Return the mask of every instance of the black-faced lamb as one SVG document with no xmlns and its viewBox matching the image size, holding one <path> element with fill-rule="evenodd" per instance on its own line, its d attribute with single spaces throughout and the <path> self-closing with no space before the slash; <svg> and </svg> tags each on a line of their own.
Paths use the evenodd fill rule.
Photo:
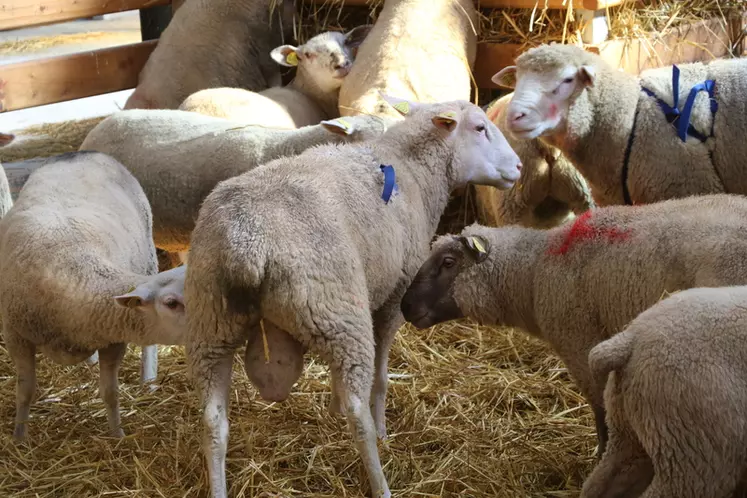
<svg viewBox="0 0 747 498">
<path fill-rule="evenodd" d="M 125 104 L 125 108 L 176 109 L 185 98 L 201 89 L 228 86 L 257 91 L 282 84 L 279 68 L 269 56 L 271 49 L 292 39 L 295 10 L 293 0 L 190 0 L 178 9 L 159 39 L 157 44 L 140 73 L 137 87 Z"/>
<path fill-rule="evenodd" d="M 204 201 L 192 236 L 185 288 L 189 334 L 187 349 L 188 364 L 201 396 L 206 433 L 204 443 L 213 497 L 226 497 L 225 456 L 228 440 L 229 389 L 234 350 L 259 332 L 263 320 L 290 334 L 300 345 L 320 355 L 330 366 L 332 399 L 330 409 L 342 408 L 364 464 L 374 497 L 391 497 L 376 446 L 376 436 L 386 437 L 385 410 L 388 352 L 396 332 L 403 322 L 399 307 L 400 298 L 426 254 L 451 191 L 472 182 L 508 188 L 519 178 L 520 160 L 481 109 L 465 101 L 421 104 L 390 98 L 393 105 L 410 107 L 406 119 L 393 124 L 382 137 L 359 144 L 328 145 L 311 148 L 297 156 L 281 158 L 217 185 Z"/>
<path fill-rule="evenodd" d="M 378 137 L 386 130 L 387 119 L 373 116 L 359 116 L 332 120 L 294 130 L 278 130 L 240 124 L 223 119 L 177 110 L 128 110 L 113 114 L 91 131 L 81 146 L 81 150 L 95 150 L 110 155 L 122 163 L 137 179 L 148 197 L 153 215 L 153 235 L 156 246 L 171 252 L 187 251 L 201 202 L 220 181 L 233 177 L 279 157 L 298 154 L 313 146 L 329 143 L 354 142 Z"/>
<path fill-rule="evenodd" d="M 364 25 L 355 28 L 346 33 L 334 32 L 325 32 L 313 37 L 301 46 L 283 45 L 272 50 L 271 56 L 279 65 L 296 68 L 296 75 L 289 85 L 272 87 L 257 93 L 239 88 L 213 88 L 202 90 L 191 95 L 180 105 L 179 109 L 219 117 L 250 124 L 255 124 L 275 128 L 296 128 L 317 124 L 323 120 L 338 117 L 338 96 L 341 84 L 353 67 L 357 48 L 366 37 L 372 26 Z"/>
<path fill-rule="evenodd" d="M 619 334 L 595 346 L 589 353 L 589 367 L 597 382 L 606 387 L 604 394 L 610 437 L 608 448 L 597 466 L 584 484 L 581 497 L 639 496 L 645 498 L 728 498 L 742 496 L 735 493 L 747 469 L 747 384 L 747 286 L 694 288 L 677 293 L 659 302 L 639 315 Z"/>
<path fill-rule="evenodd" d="M 136 179 L 118 162 L 105 154 L 90 152 L 75 152 L 51 158 L 31 175 L 10 211 L 0 222 L 0 311 L 4 343 L 15 365 L 17 376 L 15 438 L 24 439 L 31 405 L 36 389 L 36 351 L 59 363 L 68 365 L 83 361 L 98 350 L 100 369 L 100 394 L 106 406 L 110 432 L 121 437 L 117 373 L 128 342 L 146 346 L 152 344 L 184 344 L 186 328 L 183 294 L 185 267 L 158 274 L 151 229 L 151 215 L 147 200 Z"/>
<path fill-rule="evenodd" d="M 747 194 L 747 142 L 744 138 L 747 122 L 747 58 L 714 60 L 706 64 L 692 63 L 646 70 L 637 77 L 621 71 L 605 62 L 600 56 L 573 45 L 551 44 L 529 49 L 516 59 L 516 65 L 503 69 L 492 78 L 496 83 L 509 84 L 510 75 L 516 75 L 515 91 L 508 110 L 510 131 L 520 138 L 540 138 L 563 152 L 587 179 L 598 205 L 651 203 L 666 199 L 721 192 Z"/>
<path fill-rule="evenodd" d="M 520 179 L 511 189 L 503 191 L 487 186 L 475 186 L 479 221 L 483 224 L 493 226 L 516 224 L 536 228 L 551 228 L 596 206 L 585 180 L 578 171 L 560 152 L 557 148 L 549 146 L 538 139 L 517 139 L 511 135 L 506 122 L 506 110 L 512 96 L 508 94 L 493 102 L 486 111 L 487 115 L 504 135 L 521 160 L 523 166 Z"/>
<path fill-rule="evenodd" d="M 406 319 L 419 328 L 429 327 L 439 322 L 467 316 L 486 324 L 515 326 L 550 343 L 563 362 L 594 411 L 601 454 L 606 441 L 602 387 L 595 383 L 589 371 L 587 358 L 590 348 L 619 332 L 637 315 L 658 301 L 664 293 L 700 286 L 747 285 L 747 198 L 722 194 L 677 199 L 639 206 L 612 206 L 588 211 L 572 222 L 549 230 L 516 227 L 494 228 L 472 225 L 458 235 L 445 235 L 434 242 L 432 254 L 418 272 L 402 301 L 402 310 Z"/>
</svg>

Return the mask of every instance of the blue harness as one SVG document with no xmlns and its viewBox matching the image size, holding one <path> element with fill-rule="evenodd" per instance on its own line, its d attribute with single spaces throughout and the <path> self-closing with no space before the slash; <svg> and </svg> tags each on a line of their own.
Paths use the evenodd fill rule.
<svg viewBox="0 0 747 498">
<path fill-rule="evenodd" d="M 388 204 L 393 193 L 397 189 L 395 177 L 395 172 L 393 166 L 389 165 L 383 165 L 383 164 L 379 166 L 381 170 L 384 175 L 384 184 L 383 191 L 381 197 L 387 205 Z"/>
<path fill-rule="evenodd" d="M 656 100 L 669 123 L 675 126 L 678 136 L 682 142 L 686 142 L 688 134 L 702 142 L 713 136 L 715 121 L 715 116 L 718 110 L 718 103 L 715 98 L 715 80 L 710 80 L 694 85 L 691 89 L 682 111 L 678 108 L 680 71 L 677 66 L 673 65 L 672 85 L 673 91 L 674 107 L 670 106 L 648 89 L 642 86 L 642 91 Z M 690 120 L 695 99 L 700 91 L 705 91 L 709 94 L 711 111 L 713 117 L 709 136 L 705 136 L 690 124 Z M 632 130 L 630 134 L 625 152 L 623 166 L 621 171 L 624 202 L 628 205 L 633 205 L 627 185 L 628 165 L 638 119 L 639 107 L 637 102 Z"/>
</svg>

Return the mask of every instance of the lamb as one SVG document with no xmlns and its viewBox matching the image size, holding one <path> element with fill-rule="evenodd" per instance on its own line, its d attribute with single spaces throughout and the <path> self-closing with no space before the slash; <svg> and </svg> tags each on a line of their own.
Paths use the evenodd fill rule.
<svg viewBox="0 0 747 498">
<path fill-rule="evenodd" d="M 339 116 L 338 107 L 338 96 L 341 84 L 351 69 L 355 58 L 354 53 L 373 26 L 365 25 L 356 27 L 347 33 L 325 32 L 315 36 L 299 47 L 285 45 L 272 49 L 271 56 L 279 65 L 297 68 L 296 77 L 285 87 L 276 86 L 256 93 L 239 88 L 212 88 L 199 91 L 191 95 L 180 105 L 179 109 L 270 127 L 291 129 L 317 124 L 321 121 Z"/>
<path fill-rule="evenodd" d="M 619 334 L 595 346 L 589 353 L 589 368 L 597 382 L 607 387 L 604 392 L 610 436 L 609 448 L 582 488 L 582 498 L 613 496 L 633 496 L 665 498 L 724 498 L 734 496 L 745 471 L 747 434 L 744 422 L 747 417 L 747 390 L 744 383 L 747 367 L 747 286 L 694 288 L 674 294 L 641 313 Z"/>
<path fill-rule="evenodd" d="M 373 29 L 361 45 L 350 73 L 342 83 L 339 96 L 339 115 L 376 114 L 400 118 L 378 93 L 397 95 L 422 102 L 440 102 L 452 100 L 469 100 L 472 80 L 471 71 L 475 61 L 477 40 L 476 29 L 479 21 L 473 0 L 386 0 Z"/>
<path fill-rule="evenodd" d="M 92 130 L 81 146 L 81 150 L 95 150 L 110 155 L 125 165 L 140 183 L 149 199 L 153 215 L 153 234 L 156 246 L 170 252 L 186 252 L 201 202 L 220 181 L 240 174 L 278 157 L 297 154 L 315 145 L 365 140 L 380 136 L 387 127 L 387 119 L 370 116 L 360 116 L 328 121 L 296 130 L 276 130 L 255 126 L 244 126 L 227 120 L 176 110 L 136 110 L 120 111 L 109 117 Z"/>
<path fill-rule="evenodd" d="M 556 148 L 546 145 L 538 139 L 522 140 L 514 138 L 510 133 L 506 124 L 506 109 L 513 95 L 509 94 L 497 100 L 488 107 L 486 114 L 504 135 L 513 149 L 517 152 L 523 165 L 522 176 L 514 187 L 506 191 L 500 191 L 492 187 L 482 186 L 475 186 L 479 220 L 482 224 L 494 226 L 501 226 L 509 224 L 520 224 L 524 226 L 538 228 L 550 228 L 561 224 L 571 218 L 595 207 L 591 193 L 585 180 L 571 163 Z"/>
<path fill-rule="evenodd" d="M 140 73 L 137 87 L 125 104 L 125 109 L 138 108 L 157 108 L 176 109 L 185 98 L 200 89 L 227 86 L 257 91 L 282 84 L 279 68 L 269 57 L 271 48 L 292 39 L 294 10 L 293 0 L 190 0 L 177 10 Z"/>
<path fill-rule="evenodd" d="M 600 56 L 571 45 L 550 44 L 530 49 L 516 59 L 516 66 L 511 66 L 494 75 L 493 82 L 510 85 L 509 76 L 516 75 L 514 95 L 508 109 L 510 130 L 519 138 L 538 138 L 559 148 L 586 178 L 598 205 L 651 203 L 667 199 L 721 192 L 747 194 L 747 143 L 744 139 L 747 122 L 747 58 L 731 60 L 715 60 L 707 64 L 695 63 L 646 70 L 638 77 L 619 71 L 606 63 Z M 705 92 L 693 93 L 702 82 Z M 673 78 L 678 84 L 679 92 L 673 91 Z M 679 109 L 671 112 L 670 107 L 679 103 Z"/>
<path fill-rule="evenodd" d="M 641 206 L 613 206 L 587 211 L 573 222 L 548 230 L 518 227 L 490 228 L 477 225 L 468 226 L 460 235 L 441 236 L 434 244 L 431 255 L 418 272 L 402 300 L 403 316 L 420 329 L 445 321 L 467 316 L 486 324 L 514 326 L 549 342 L 564 363 L 594 412 L 599 442 L 599 453 L 604 453 L 607 436 L 604 418 L 603 389 L 594 382 L 588 368 L 587 355 L 592 347 L 619 332 L 637 315 L 658 301 L 664 293 L 699 286 L 708 287 L 747 284 L 747 198 L 722 194 L 669 200 Z"/>
<path fill-rule="evenodd" d="M 158 274 L 151 232 L 151 215 L 145 195 L 134 177 L 118 162 L 105 154 L 90 152 L 74 152 L 51 158 L 30 176 L 12 209 L 0 222 L 0 313 L 3 318 L 3 340 L 17 371 L 16 413 L 14 438 L 23 440 L 36 387 L 35 352 L 40 351 L 57 363 L 71 365 L 82 361 L 98 350 L 100 367 L 100 394 L 106 406 L 111 435 L 122 436 L 118 403 L 118 370 L 128 342 L 139 344 L 184 344 L 186 323 L 183 294 L 185 267 Z"/>
<path fill-rule="evenodd" d="M 426 254 L 451 191 L 470 182 L 509 188 L 519 178 L 519 159 L 481 109 L 465 101 L 423 104 L 388 97 L 392 105 L 411 109 L 406 118 L 393 124 L 380 138 L 360 144 L 327 145 L 311 148 L 296 156 L 276 159 L 252 171 L 219 183 L 203 202 L 192 236 L 185 289 L 189 335 L 187 347 L 188 368 L 201 396 L 206 433 L 204 441 L 213 497 L 226 497 L 224 468 L 228 436 L 227 409 L 233 351 L 270 322 L 330 364 L 332 400 L 329 411 L 346 413 L 353 437 L 364 463 L 374 497 L 391 497 L 378 455 L 375 436 L 386 437 L 385 412 L 388 352 L 396 332 L 403 322 L 398 303 L 412 276 Z"/>
</svg>

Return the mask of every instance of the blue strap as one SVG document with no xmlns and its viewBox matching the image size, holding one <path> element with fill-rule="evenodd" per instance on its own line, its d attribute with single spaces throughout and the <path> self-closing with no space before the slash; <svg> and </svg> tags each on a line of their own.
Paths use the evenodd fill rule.
<svg viewBox="0 0 747 498">
<path fill-rule="evenodd" d="M 383 191 L 381 196 L 385 203 L 389 204 L 388 203 L 396 186 L 395 177 L 395 172 L 393 166 L 389 165 L 380 165 L 380 168 L 384 175 L 384 186 Z"/>
<path fill-rule="evenodd" d="M 708 137 L 701 133 L 690 124 L 690 120 L 695 98 L 700 91 L 708 91 L 711 102 L 711 111 L 713 115 L 713 120 L 715 123 L 715 115 L 718 109 L 718 102 L 714 99 L 715 81 L 709 80 L 694 86 L 690 91 L 684 107 L 681 112 L 678 107 L 680 70 L 676 65 L 673 65 L 672 85 L 673 91 L 674 106 L 670 107 L 667 103 L 657 97 L 654 92 L 646 88 L 641 88 L 646 94 L 656 99 L 666 118 L 670 124 L 676 123 L 677 132 L 680 139 L 685 143 L 688 134 L 701 141 L 705 141 Z M 712 122 L 711 137 L 713 134 L 713 124 Z"/>
</svg>

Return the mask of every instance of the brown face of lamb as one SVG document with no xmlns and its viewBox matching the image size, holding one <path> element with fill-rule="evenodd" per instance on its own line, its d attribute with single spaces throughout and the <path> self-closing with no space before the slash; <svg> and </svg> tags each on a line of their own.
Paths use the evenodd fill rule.
<svg viewBox="0 0 747 498">
<path fill-rule="evenodd" d="M 430 256 L 420 268 L 401 301 L 401 310 L 405 319 L 420 329 L 428 328 L 439 323 L 465 317 L 453 295 L 455 282 L 459 274 L 476 264 L 483 262 L 487 257 L 489 248 L 488 243 L 482 236 L 449 236 L 436 241 Z"/>
<path fill-rule="evenodd" d="M 283 45 L 272 50 L 271 57 L 278 63 L 287 67 L 297 66 L 297 70 L 307 81 L 311 81 L 322 91 L 330 91 L 341 88 L 342 81 L 350 71 L 358 48 L 374 25 L 364 25 L 357 27 L 346 33 L 334 32 L 328 32 L 322 33 L 310 39 L 303 45 L 296 47 L 289 45 Z"/>
<path fill-rule="evenodd" d="M 596 72 L 591 54 L 576 46 L 551 44 L 540 46 L 529 50 L 516 59 L 517 65 L 506 67 L 492 77 L 492 81 L 499 85 L 514 88 L 513 96 L 507 108 L 507 123 L 509 131 L 519 139 L 532 139 L 542 136 L 550 136 L 565 131 L 569 110 L 581 93 L 594 85 Z M 510 80 L 515 77 L 515 83 Z"/>
</svg>

